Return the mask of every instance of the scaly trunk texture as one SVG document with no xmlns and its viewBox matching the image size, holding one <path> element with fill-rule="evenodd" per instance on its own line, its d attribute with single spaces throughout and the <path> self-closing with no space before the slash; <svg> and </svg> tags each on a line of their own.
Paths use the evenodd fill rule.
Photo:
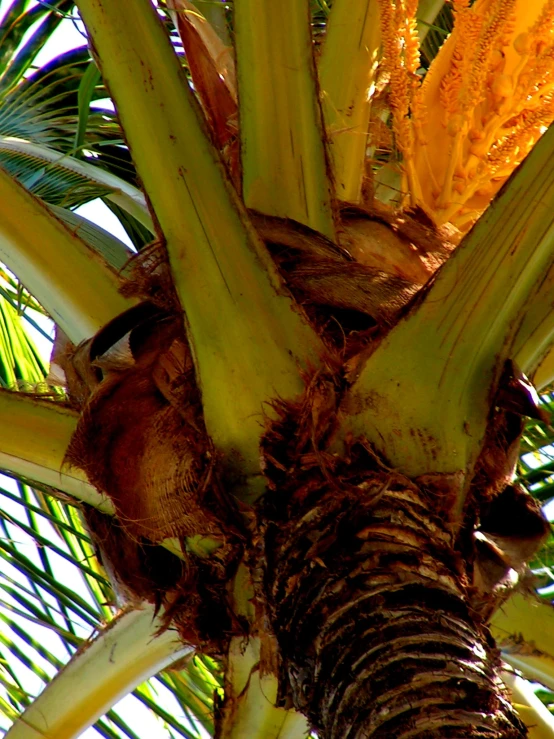
<svg viewBox="0 0 554 739">
<path fill-rule="evenodd" d="M 267 557 L 266 592 L 273 626 L 281 648 L 282 682 L 290 687 L 282 697 L 307 715 L 322 739 L 402 739 L 461 738 L 514 739 L 526 736 L 527 732 L 510 705 L 500 678 L 500 658 L 488 631 L 471 605 L 471 564 L 466 563 L 448 526 L 448 516 L 440 510 L 441 499 L 401 476 L 381 467 L 370 455 L 365 449 L 354 464 L 344 465 L 326 454 L 318 482 L 305 470 L 300 487 L 281 497 L 289 501 L 273 505 L 264 537 Z"/>
</svg>

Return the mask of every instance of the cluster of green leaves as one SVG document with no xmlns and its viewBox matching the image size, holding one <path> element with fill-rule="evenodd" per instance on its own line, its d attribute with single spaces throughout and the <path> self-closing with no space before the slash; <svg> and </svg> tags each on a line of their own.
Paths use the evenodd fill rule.
<svg viewBox="0 0 554 739">
<path fill-rule="evenodd" d="M 521 445 L 521 453 L 518 466 L 518 481 L 543 505 L 546 514 L 550 520 L 554 520 L 554 426 L 548 423 L 534 420 L 527 424 Z M 547 602 L 551 602 L 554 592 L 554 535 L 551 534 L 535 561 L 531 563 L 531 567 L 536 576 L 536 585 L 540 596 Z M 554 391 L 541 395 L 541 406 L 551 417 L 554 422 Z"/>
</svg>

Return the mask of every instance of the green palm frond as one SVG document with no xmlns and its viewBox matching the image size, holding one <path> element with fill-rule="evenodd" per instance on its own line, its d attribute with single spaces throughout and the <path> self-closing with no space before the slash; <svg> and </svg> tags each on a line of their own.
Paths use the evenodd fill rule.
<svg viewBox="0 0 554 739">
<path fill-rule="evenodd" d="M 518 467 L 518 480 L 525 485 L 535 498 L 544 504 L 554 497 L 554 427 L 546 422 L 532 420 L 527 425 L 521 444 L 521 454 Z M 554 419 L 554 391 L 547 394 L 543 394 L 541 398 L 543 409 Z"/>
<path fill-rule="evenodd" d="M 29 69 L 37 55 L 48 41 L 64 17 L 71 9 L 73 5 L 72 0 L 56 0 L 51 3 L 40 3 L 21 15 L 11 24 L 7 24 L 3 41 L 6 40 L 9 50 L 11 37 L 16 44 L 19 39 L 22 43 L 15 47 L 15 52 L 9 57 L 5 51 L 3 69 L 1 78 L 2 90 L 8 90 L 17 84 L 24 76 Z"/>
<path fill-rule="evenodd" d="M 0 78 L 2 82 L 2 89 L 7 89 L 17 82 L 18 77 L 15 70 L 23 75 L 29 67 L 73 4 L 70 0 L 53 0 L 47 3 L 41 2 L 30 8 L 28 0 L 15 0 L 7 10 L 0 24 Z"/>
<path fill-rule="evenodd" d="M 73 149 L 79 112 L 78 97 L 80 83 L 90 64 L 90 56 L 87 48 L 83 47 L 66 52 L 31 74 L 17 85 L 3 91 L 0 108 L 0 131 L 3 135 L 26 139 L 68 152 Z M 87 133 L 90 137 L 90 143 L 107 139 L 117 133 L 118 128 L 110 111 L 102 110 L 89 117 Z M 106 91 L 99 86 L 97 97 L 106 97 Z"/>
<path fill-rule="evenodd" d="M 41 67 L 34 66 L 35 59 L 63 20 L 74 18 L 73 0 L 53 0 L 29 7 L 29 2 L 13 2 L 0 24 L 0 136 L 20 139 L 47 146 L 67 154 L 82 156 L 85 146 L 89 157 L 96 152 L 98 165 L 135 183 L 134 169 L 124 147 L 121 130 L 111 106 L 105 107 L 99 102 L 108 98 L 108 92 L 99 77 L 94 74 L 94 63 L 85 45 L 60 54 Z M 81 194 L 90 199 L 90 190 L 73 194 L 73 201 L 78 200 Z M 107 148 L 100 154 L 97 150 L 105 144 Z"/>
<path fill-rule="evenodd" d="M 47 164 L 39 159 L 20 152 L 0 150 L 0 165 L 29 190 L 46 202 L 68 208 L 80 205 L 86 202 L 105 195 L 111 191 L 107 188 L 77 173 L 52 163 Z"/>
</svg>

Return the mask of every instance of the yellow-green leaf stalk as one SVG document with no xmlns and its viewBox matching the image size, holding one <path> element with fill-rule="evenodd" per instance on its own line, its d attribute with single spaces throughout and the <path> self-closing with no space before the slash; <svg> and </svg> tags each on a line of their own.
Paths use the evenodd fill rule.
<svg viewBox="0 0 554 739">
<path fill-rule="evenodd" d="M 309 734 L 309 726 L 305 717 L 295 711 L 276 707 L 278 684 L 277 676 L 269 672 L 263 672 L 263 667 L 260 662 L 260 638 L 251 636 L 245 644 L 245 639 L 236 637 L 232 640 L 228 655 L 225 688 L 225 702 L 222 713 L 218 736 L 222 739 L 243 739 L 247 737 L 263 737 L 263 739 L 305 739 Z"/>
<path fill-rule="evenodd" d="M 533 381 L 538 390 L 542 390 L 554 382 L 554 353 L 550 350 L 545 355 L 540 362 L 535 373 L 533 375 Z"/>
<path fill-rule="evenodd" d="M 523 673 L 528 679 L 537 681 L 554 690 L 554 608 L 551 604 L 537 602 L 521 594 L 515 594 L 495 612 L 491 622 L 491 631 L 502 652 L 503 660 Z"/>
<path fill-rule="evenodd" d="M 199 378 L 206 426 L 217 447 L 224 452 L 231 468 L 235 465 L 248 475 L 259 475 L 259 442 L 268 400 L 277 397 L 292 398 L 304 389 L 299 369 L 317 361 L 322 346 L 283 290 L 265 247 L 257 237 L 205 129 L 199 109 L 155 9 L 148 0 L 79 0 L 78 6 L 90 34 L 106 82 L 115 101 L 137 168 L 165 238 L 175 286 L 184 311 Z"/>
<path fill-rule="evenodd" d="M 520 642 L 520 644 L 515 644 L 502 650 L 502 659 L 513 668 L 521 672 L 530 680 L 540 683 L 551 690 L 554 690 L 554 658 L 539 652 L 534 648 L 533 643 Z"/>
<path fill-rule="evenodd" d="M 491 393 L 503 369 L 505 359 L 512 356 L 512 348 L 517 329 L 545 274 L 554 260 L 554 131 L 554 127 L 546 133 L 491 206 L 440 271 L 428 290 L 414 308 L 388 335 L 368 360 L 355 384 L 350 404 L 344 410 L 353 416 L 346 422 L 354 433 L 367 436 L 394 466 L 411 476 L 433 472 L 464 474 L 471 469 L 481 448 L 490 408 Z"/>
<path fill-rule="evenodd" d="M 38 399 L 29 395 L 4 390 L 0 392 L 0 468 L 11 473 L 65 492 L 77 500 L 91 505 L 105 513 L 113 514 L 115 510 L 111 501 L 96 490 L 87 480 L 84 474 L 78 469 L 64 467 L 64 460 L 67 448 L 76 427 L 78 416 L 76 412 L 56 402 Z"/>
<path fill-rule="evenodd" d="M 445 4 L 445 0 L 419 0 L 417 9 L 418 31 L 418 35 L 420 42 L 424 40 L 437 16 L 440 11 Z"/>
<path fill-rule="evenodd" d="M 8 739 L 75 739 L 119 700 L 133 690 L 142 682 L 188 654 L 192 650 L 182 644 L 175 631 L 167 630 L 159 633 L 163 626 L 162 618 L 155 616 L 154 608 L 146 605 L 144 609 L 125 612 L 108 624 L 99 635 L 84 645 L 57 676 L 51 681 L 40 695 L 23 713 L 6 734 Z"/>
<path fill-rule="evenodd" d="M 267 635 L 250 634 L 248 638 L 232 637 L 226 659 L 224 703 L 220 711 L 218 731 L 220 739 L 242 739 L 246 737 L 263 737 L 267 739 L 304 739 L 309 733 L 309 727 L 304 716 L 295 711 L 277 707 L 278 681 L 270 655 L 271 651 L 275 650 L 274 637 Z M 256 624 L 255 599 L 250 573 L 245 564 L 240 563 L 233 582 L 233 611 L 252 624 Z"/>
<path fill-rule="evenodd" d="M 105 198 L 119 206 L 154 234 L 154 228 L 145 198 L 142 192 L 124 180 L 109 172 L 86 161 L 66 155 L 42 145 L 12 137 L 0 137 L 0 152 L 16 152 L 30 158 L 43 162 L 45 167 L 53 165 L 57 168 L 65 169 L 69 171 L 83 176 L 93 182 L 112 190 Z"/>
<path fill-rule="evenodd" d="M 39 301 L 71 340 L 77 344 L 93 335 L 105 324 L 130 307 L 131 303 L 119 293 L 120 281 L 115 271 L 76 234 L 57 218 L 47 207 L 0 168 L 0 260 L 14 272 L 25 286 Z"/>
<path fill-rule="evenodd" d="M 554 265 L 541 279 L 539 289 L 530 303 L 516 335 L 514 343 L 514 354 L 516 363 L 533 381 L 540 391 L 554 380 Z"/>
<path fill-rule="evenodd" d="M 319 76 L 321 91 L 321 98 L 331 163 L 337 197 L 342 201 L 359 202 L 365 169 L 371 98 L 374 86 L 380 41 L 379 9 L 377 0 L 335 0 L 329 17 L 323 50 L 319 63 Z"/>
<path fill-rule="evenodd" d="M 310 28 L 309 0 L 281 0 L 277 2 L 261 2 L 257 0 L 234 0 L 234 25 L 240 118 L 241 154 L 244 202 L 247 206 L 269 215 L 295 219 L 334 240 L 334 226 L 320 109 L 318 98 Z"/>
<path fill-rule="evenodd" d="M 554 739 L 554 718 L 548 709 L 537 696 L 533 685 L 527 680 L 512 672 L 504 671 L 501 676 L 511 693 L 513 704 L 522 720 L 528 728 L 528 739 Z"/>
</svg>

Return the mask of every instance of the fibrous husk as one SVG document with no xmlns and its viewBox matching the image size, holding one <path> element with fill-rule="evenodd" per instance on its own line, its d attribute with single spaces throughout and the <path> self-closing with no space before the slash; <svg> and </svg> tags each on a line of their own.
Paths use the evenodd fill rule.
<svg viewBox="0 0 554 739">
<path fill-rule="evenodd" d="M 182 580 L 188 568 L 186 563 L 162 547 L 153 544 L 147 540 L 129 536 L 116 517 L 106 515 L 89 506 L 84 505 L 83 510 L 84 519 L 96 549 L 97 555 L 109 576 L 118 601 L 117 606 L 122 607 L 129 603 L 147 601 L 160 605 L 166 592 L 174 588 Z"/>
<path fill-rule="evenodd" d="M 445 235 L 405 215 L 397 217 L 386 211 L 370 211 L 350 207 L 344 210 L 340 243 L 336 244 L 302 224 L 250 211 L 249 215 L 258 233 L 267 246 L 285 283 L 324 339 L 341 350 L 342 357 L 348 358 L 363 350 L 368 342 L 395 323 L 417 293 L 449 255 L 452 246 L 443 240 Z M 156 242 L 132 259 L 129 271 L 130 278 L 123 289 L 125 295 L 146 297 L 164 310 L 177 311 L 178 307 L 163 244 Z"/>
<path fill-rule="evenodd" d="M 142 306 L 117 319 L 121 336 L 109 326 L 93 339 L 88 350 L 90 364 L 100 375 L 85 406 L 67 454 L 67 461 L 84 470 L 92 483 L 111 498 L 115 505 L 120 522 L 130 534 L 156 542 L 165 538 L 192 535 L 218 535 L 221 530 L 213 509 L 216 505 L 212 476 L 213 454 L 203 425 L 191 357 L 183 333 L 182 321 L 152 307 L 148 310 Z M 139 322 L 128 331 L 134 315 Z"/>
<path fill-rule="evenodd" d="M 261 441 L 261 454 L 262 468 L 267 478 L 270 489 L 281 487 L 284 480 L 295 471 L 327 467 L 331 474 L 337 460 L 324 450 L 336 426 L 338 409 L 343 388 L 329 372 L 316 372 L 306 380 L 306 389 L 302 397 L 294 402 L 274 402 L 273 409 L 278 419 L 268 422 L 267 430 Z"/>
<path fill-rule="evenodd" d="M 417 283 L 425 283 L 448 258 L 457 244 L 457 234 L 450 231 L 448 227 L 436 227 L 421 209 L 415 208 L 410 211 L 396 212 L 376 201 L 370 206 L 359 206 L 347 205 L 341 209 L 341 222 L 340 243 L 361 263 L 378 267 L 391 274 L 396 274 Z"/>
<path fill-rule="evenodd" d="M 155 240 L 130 259 L 126 269 L 126 280 L 120 289 L 123 296 L 139 298 L 157 306 L 168 313 L 178 314 L 181 310 L 179 300 L 176 294 L 170 271 L 167 253 L 164 243 L 159 240 Z"/>
<path fill-rule="evenodd" d="M 84 506 L 84 517 L 99 558 L 106 570 L 113 585 L 119 608 L 130 603 L 150 602 L 158 609 L 163 609 L 163 625 L 176 628 L 184 642 L 199 648 L 205 653 L 221 656 L 225 653 L 227 640 L 231 634 L 242 633 L 242 625 L 237 622 L 228 606 L 226 585 L 231 577 L 235 565 L 232 548 L 216 557 L 200 559 L 189 553 L 182 559 L 144 538 L 132 537 L 116 518 L 103 514 L 92 508 Z"/>
</svg>

